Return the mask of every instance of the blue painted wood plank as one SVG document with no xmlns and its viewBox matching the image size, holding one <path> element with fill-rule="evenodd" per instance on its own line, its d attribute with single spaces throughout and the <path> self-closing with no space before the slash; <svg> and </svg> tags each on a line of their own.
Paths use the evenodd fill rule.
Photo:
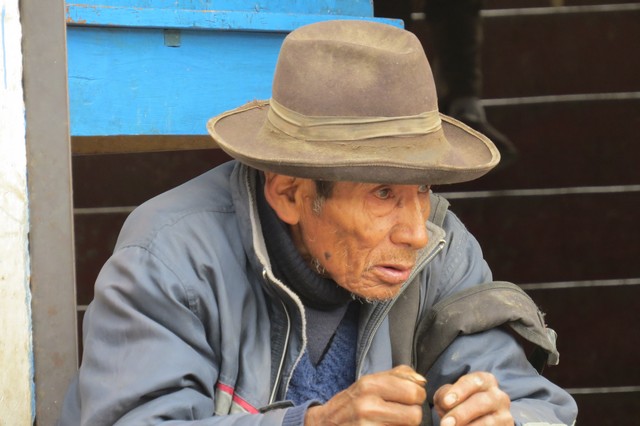
<svg viewBox="0 0 640 426">
<path fill-rule="evenodd" d="M 373 16 L 373 0 L 315 0 L 311 1 L 291 0 L 263 0 L 257 1 L 235 0 L 86 0 L 81 2 L 67 1 L 67 6 L 76 8 L 81 7 L 124 7 L 158 9 L 170 9 L 221 11 L 235 11 L 281 13 L 298 13 L 362 16 Z"/>
<path fill-rule="evenodd" d="M 68 65 L 71 132 L 73 136 L 134 134 L 206 134 L 205 122 L 212 116 L 255 99 L 266 99 L 270 98 L 272 77 L 278 52 L 285 33 L 261 33 L 259 37 L 247 32 L 181 31 L 179 47 L 167 47 L 164 42 L 164 31 L 156 29 L 135 29 L 85 28 L 68 29 Z"/>
<path fill-rule="evenodd" d="M 68 25 L 87 25 L 100 26 L 193 29 L 206 29 L 252 31 L 265 31 L 288 32 L 300 26 L 329 19 L 370 19 L 402 27 L 402 21 L 384 18 L 373 18 L 371 14 L 358 16 L 339 14 L 337 10 L 327 10 L 324 14 L 298 13 L 294 11 L 286 12 L 246 11 L 214 10 L 196 10 L 173 8 L 149 8 L 110 6 L 91 6 L 70 4 L 67 8 L 66 17 Z"/>
<path fill-rule="evenodd" d="M 207 0 L 91 0 L 82 4 L 67 4 L 67 39 L 71 135 L 88 136 L 162 134 L 167 135 L 206 134 L 205 123 L 212 116 L 252 100 L 269 98 L 273 73 L 280 45 L 286 34 L 299 26 L 330 19 L 366 19 L 402 26 L 401 20 L 374 18 L 371 0 L 319 0 L 315 1 L 265 0 L 250 3 L 238 0 L 211 1 Z"/>
</svg>

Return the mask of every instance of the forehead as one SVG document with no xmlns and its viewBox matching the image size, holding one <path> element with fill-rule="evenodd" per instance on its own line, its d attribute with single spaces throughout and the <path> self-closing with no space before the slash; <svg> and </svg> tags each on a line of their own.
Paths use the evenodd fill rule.
<svg viewBox="0 0 640 426">
<path fill-rule="evenodd" d="M 351 194 L 364 193 L 376 187 L 385 186 L 382 184 L 378 184 L 358 182 L 340 181 L 331 183 L 332 194 Z"/>
<path fill-rule="evenodd" d="M 375 183 L 357 182 L 341 181 L 337 181 L 332 183 L 334 190 L 338 190 L 344 192 L 364 192 L 379 188 L 391 188 L 404 189 L 415 188 L 423 186 L 429 186 L 425 184 L 423 185 L 393 184 L 391 183 Z"/>
</svg>

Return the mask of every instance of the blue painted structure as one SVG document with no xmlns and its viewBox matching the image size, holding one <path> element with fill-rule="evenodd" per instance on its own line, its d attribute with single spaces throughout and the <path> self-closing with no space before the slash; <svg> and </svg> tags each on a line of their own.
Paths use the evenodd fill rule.
<svg viewBox="0 0 640 426">
<path fill-rule="evenodd" d="M 299 26 L 328 19 L 367 19 L 402 26 L 401 21 L 373 17 L 372 0 L 262 0 L 258 1 L 222 0 L 90 0 L 81 4 L 67 3 L 67 36 L 71 136 L 148 135 L 200 135 L 206 133 L 205 123 L 212 116 L 255 99 L 266 99 L 270 97 L 272 75 L 280 46 L 286 34 Z"/>
</svg>

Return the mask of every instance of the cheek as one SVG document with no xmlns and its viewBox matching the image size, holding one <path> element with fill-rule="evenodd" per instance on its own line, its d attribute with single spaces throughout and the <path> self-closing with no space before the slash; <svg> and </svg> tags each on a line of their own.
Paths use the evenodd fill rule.
<svg viewBox="0 0 640 426">
<path fill-rule="evenodd" d="M 321 221 L 315 220 L 305 231 L 305 244 L 311 256 L 319 260 L 326 267 L 328 263 L 335 263 L 339 257 L 339 254 L 343 252 L 341 247 L 342 243 L 345 239 L 345 233 L 342 231 L 331 222 Z"/>
<path fill-rule="evenodd" d="M 355 229 L 351 235 L 351 239 L 355 248 L 364 253 L 370 253 L 375 250 L 382 250 L 390 240 L 389 236 L 391 227 L 388 220 L 384 218 L 378 218 L 365 222 L 362 225 Z"/>
<path fill-rule="evenodd" d="M 339 271 L 345 275 L 361 274 L 376 257 L 377 249 L 380 244 L 377 239 L 371 238 L 371 234 L 376 232 L 372 229 L 371 232 L 352 232 L 342 231 L 335 234 L 334 245 L 325 247 L 324 253 L 330 255 L 323 260 L 328 263 L 327 267 L 335 271 Z"/>
<path fill-rule="evenodd" d="M 373 250 L 383 245 L 388 232 L 388 225 L 384 219 L 366 214 L 361 209 L 353 210 L 357 213 L 347 218 L 342 212 L 327 212 L 329 217 L 311 222 L 312 226 L 307 230 L 307 244 L 313 257 L 317 258 L 326 268 L 340 274 L 361 273 L 371 259 Z"/>
</svg>

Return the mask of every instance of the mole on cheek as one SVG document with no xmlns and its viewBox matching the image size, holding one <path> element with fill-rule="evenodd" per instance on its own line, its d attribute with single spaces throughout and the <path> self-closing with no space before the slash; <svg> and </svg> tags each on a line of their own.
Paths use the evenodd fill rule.
<svg viewBox="0 0 640 426">
<path fill-rule="evenodd" d="M 324 254 L 325 260 L 329 260 L 331 257 L 332 256 L 330 252 L 324 252 Z"/>
</svg>

